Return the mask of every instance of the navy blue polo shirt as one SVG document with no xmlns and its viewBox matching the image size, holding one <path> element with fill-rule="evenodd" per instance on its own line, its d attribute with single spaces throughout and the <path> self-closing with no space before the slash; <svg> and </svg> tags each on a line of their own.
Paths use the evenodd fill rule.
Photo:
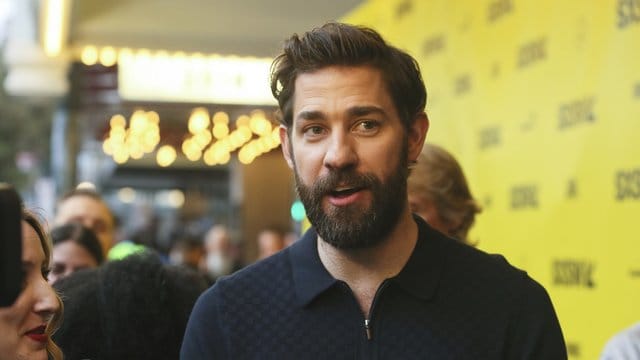
<svg viewBox="0 0 640 360">
<path fill-rule="evenodd" d="M 550 299 L 544 288 L 521 271 L 508 264 L 503 257 L 488 254 L 453 240 L 434 230 L 417 217 L 419 231 L 418 240 L 410 259 L 398 275 L 383 282 L 373 302 L 367 332 L 364 316 L 352 292 L 346 283 L 333 278 L 321 263 L 317 250 L 317 236 L 312 228 L 291 247 L 219 281 L 199 298 L 190 317 L 181 351 L 181 359 L 486 359 L 567 359 L 565 345 L 560 327 Z"/>
</svg>

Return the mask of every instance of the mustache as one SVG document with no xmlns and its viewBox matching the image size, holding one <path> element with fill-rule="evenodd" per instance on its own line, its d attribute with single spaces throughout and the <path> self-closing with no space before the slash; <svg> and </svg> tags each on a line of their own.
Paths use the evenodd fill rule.
<svg viewBox="0 0 640 360">
<path fill-rule="evenodd" d="M 354 170 L 332 170 L 329 174 L 317 180 L 313 187 L 313 193 L 319 196 L 327 194 L 335 190 L 339 186 L 346 186 L 354 188 L 372 188 L 376 186 L 377 180 L 373 174 L 367 173 L 358 173 Z"/>
</svg>

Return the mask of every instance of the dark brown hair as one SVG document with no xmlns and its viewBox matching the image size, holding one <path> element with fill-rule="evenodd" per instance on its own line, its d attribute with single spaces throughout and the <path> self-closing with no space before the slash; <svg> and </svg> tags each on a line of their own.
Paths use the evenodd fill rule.
<svg viewBox="0 0 640 360">
<path fill-rule="evenodd" d="M 81 246 L 91 254 L 97 264 L 104 263 L 105 257 L 99 240 L 93 231 L 79 223 L 73 223 L 66 224 L 53 228 L 50 233 L 53 245 L 56 245 L 68 241 L 72 241 Z"/>
<path fill-rule="evenodd" d="M 271 68 L 271 89 L 280 106 L 280 122 L 290 130 L 293 120 L 292 105 L 295 92 L 295 81 L 299 74 L 312 72 L 330 66 L 372 66 L 380 71 L 403 125 L 408 129 L 418 114 L 423 113 L 426 103 L 426 91 L 417 62 L 408 54 L 386 43 L 382 37 L 373 29 L 340 23 L 332 22 L 307 32 L 302 37 L 295 34 L 284 43 L 283 53 L 276 57 Z"/>
</svg>

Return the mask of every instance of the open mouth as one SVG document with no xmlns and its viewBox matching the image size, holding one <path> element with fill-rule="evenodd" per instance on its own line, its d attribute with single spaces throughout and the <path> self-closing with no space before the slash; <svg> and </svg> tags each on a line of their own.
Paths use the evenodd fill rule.
<svg viewBox="0 0 640 360">
<path fill-rule="evenodd" d="M 46 331 L 46 327 L 45 325 L 41 325 L 39 326 L 34 328 L 25 333 L 25 335 L 34 340 L 38 342 L 45 343 L 48 339 L 48 335 L 44 332 Z"/>
<path fill-rule="evenodd" d="M 358 187 L 341 187 L 329 192 L 330 196 L 338 198 L 342 198 L 347 197 L 357 192 L 362 190 L 364 188 Z"/>
<path fill-rule="evenodd" d="M 46 330 L 46 326 L 45 325 L 41 325 L 37 327 L 30 330 L 26 333 L 27 335 L 32 334 L 44 334 L 45 330 Z"/>
</svg>

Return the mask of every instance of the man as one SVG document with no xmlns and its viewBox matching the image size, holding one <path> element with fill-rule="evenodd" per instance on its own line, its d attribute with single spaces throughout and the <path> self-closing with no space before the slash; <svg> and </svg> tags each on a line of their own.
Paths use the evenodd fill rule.
<svg viewBox="0 0 640 360">
<path fill-rule="evenodd" d="M 178 237 L 173 241 L 169 251 L 169 262 L 174 265 L 185 266 L 196 271 L 200 271 L 200 266 L 204 260 L 205 256 L 205 251 L 201 240 L 196 237 L 188 235 L 185 235 Z"/>
<path fill-rule="evenodd" d="M 108 254 L 115 241 L 115 220 L 111 211 L 100 195 L 92 189 L 82 188 L 77 188 L 64 195 L 58 203 L 56 215 L 53 222 L 57 226 L 73 222 L 77 222 L 94 231 L 100 242 L 104 255 Z"/>
<path fill-rule="evenodd" d="M 240 267 L 237 260 L 235 246 L 232 242 L 230 234 L 226 226 L 222 225 L 214 225 L 206 233 L 204 239 L 204 248 L 205 252 L 204 261 L 202 267 L 209 279 L 210 283 L 214 283 L 218 277 L 230 274 L 239 269 Z"/>
<path fill-rule="evenodd" d="M 258 259 L 263 259 L 272 255 L 285 248 L 285 232 L 276 226 L 268 226 L 263 229 L 259 232 L 257 237 L 258 253 Z"/>
<path fill-rule="evenodd" d="M 566 353 L 562 333 L 548 295 L 540 285 L 499 257 L 490 255 L 445 237 L 409 212 L 406 185 L 409 165 L 419 156 L 429 124 L 425 113 L 426 93 L 417 64 L 408 54 L 386 44 L 374 30 L 331 22 L 300 37 L 294 35 L 274 63 L 271 86 L 282 113 L 281 137 L 284 155 L 295 176 L 297 190 L 313 226 L 299 241 L 281 252 L 220 281 L 200 297 L 190 318 L 181 352 L 182 359 L 345 359 L 364 358 L 397 359 L 566 359 Z"/>
</svg>

